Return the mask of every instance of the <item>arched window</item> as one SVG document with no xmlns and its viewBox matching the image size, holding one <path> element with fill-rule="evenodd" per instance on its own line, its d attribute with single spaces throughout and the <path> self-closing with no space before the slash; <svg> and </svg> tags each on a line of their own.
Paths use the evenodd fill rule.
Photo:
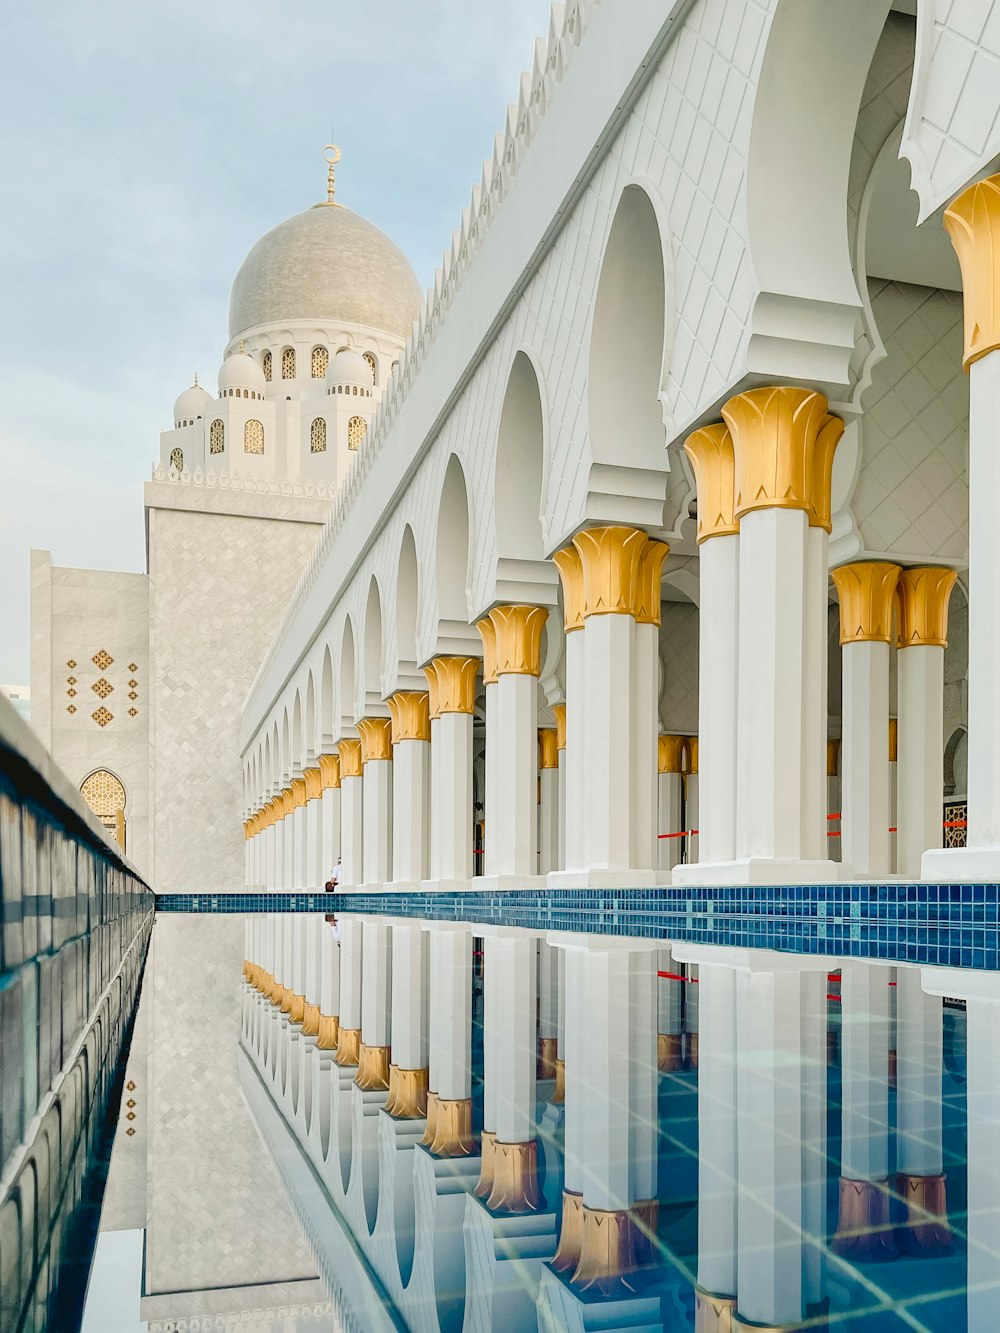
<svg viewBox="0 0 1000 1333">
<path fill-rule="evenodd" d="M 89 775 L 80 786 L 81 793 L 92 811 L 108 831 L 114 834 L 121 848 L 125 849 L 125 826 L 124 811 L 126 803 L 126 792 L 120 780 L 108 770 L 98 769 Z"/>
<path fill-rule="evenodd" d="M 263 455 L 264 451 L 264 429 L 262 423 L 257 420 L 248 420 L 245 425 L 244 436 L 244 449 L 246 454 Z"/>
<path fill-rule="evenodd" d="M 348 421 L 348 446 L 350 450 L 356 451 L 365 440 L 367 432 L 367 424 L 363 417 L 355 416 Z"/>
<path fill-rule="evenodd" d="M 327 348 L 322 346 L 317 346 L 313 348 L 311 358 L 311 375 L 313 379 L 324 379 L 327 373 L 329 361 L 329 353 Z"/>
<path fill-rule="evenodd" d="M 290 380 L 295 378 L 296 370 L 296 358 L 294 348 L 285 348 L 282 353 L 282 380 Z"/>
<path fill-rule="evenodd" d="M 312 453 L 318 453 L 325 452 L 327 447 L 327 428 L 325 419 L 316 417 L 311 424 L 310 439 L 310 448 Z"/>
<path fill-rule="evenodd" d="M 181 448 L 175 448 L 171 451 L 170 458 L 170 468 L 179 472 L 183 471 L 184 464 L 183 457 L 183 452 Z"/>
<path fill-rule="evenodd" d="M 266 350 L 263 355 L 262 364 L 265 381 L 270 382 L 272 378 L 272 354 L 270 350 Z"/>
<path fill-rule="evenodd" d="M 210 430 L 210 454 L 220 454 L 224 452 L 224 445 L 225 437 L 224 424 L 221 419 L 216 419 L 211 423 Z"/>
<path fill-rule="evenodd" d="M 368 365 L 371 371 L 373 385 L 376 381 L 377 371 L 376 361 L 374 355 L 370 352 L 363 353 L 363 358 Z"/>
</svg>

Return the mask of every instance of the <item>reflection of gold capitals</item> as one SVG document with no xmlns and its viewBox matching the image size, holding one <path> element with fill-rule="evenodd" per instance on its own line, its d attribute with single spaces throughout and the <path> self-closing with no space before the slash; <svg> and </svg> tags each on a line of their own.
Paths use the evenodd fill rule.
<svg viewBox="0 0 1000 1333">
<path fill-rule="evenodd" d="M 564 750 L 566 745 L 566 703 L 554 705 L 552 710 L 555 718 L 556 724 L 557 750 Z"/>
<path fill-rule="evenodd" d="M 891 642 L 894 601 L 901 569 L 892 563 L 864 561 L 841 566 L 832 570 L 832 578 L 838 593 L 840 605 L 840 644 L 845 645 L 861 642 Z"/>
<path fill-rule="evenodd" d="M 494 1142 L 493 1176 L 487 1206 L 491 1211 L 512 1214 L 520 1214 L 537 1211 L 541 1204 L 541 1195 L 538 1179 L 538 1144 L 536 1138 L 525 1142 L 510 1143 Z"/>
<path fill-rule="evenodd" d="M 484 685 L 496 684 L 498 680 L 497 665 L 497 650 L 496 627 L 491 617 L 487 615 L 477 622 L 476 627 L 480 634 L 483 645 L 483 671 Z"/>
<path fill-rule="evenodd" d="M 319 764 L 323 790 L 336 789 L 340 787 L 341 778 L 340 759 L 337 753 L 323 754 L 319 757 Z"/>
<path fill-rule="evenodd" d="M 387 718 L 368 717 L 360 720 L 357 725 L 360 736 L 362 765 L 372 761 L 391 760 L 392 754 L 391 721 Z"/>
<path fill-rule="evenodd" d="M 555 1063 L 555 1085 L 550 1102 L 554 1105 L 562 1105 L 565 1101 L 565 1062 L 558 1058 Z"/>
<path fill-rule="evenodd" d="M 428 1090 L 425 1110 L 426 1122 L 424 1135 L 420 1141 L 422 1146 L 429 1148 L 434 1140 L 436 1129 L 436 1122 L 438 1102 L 438 1095 L 434 1092 Z"/>
<path fill-rule="evenodd" d="M 539 764 L 540 769 L 556 769 L 558 765 L 558 755 L 557 732 L 556 728 L 540 728 L 538 732 Z"/>
<path fill-rule="evenodd" d="M 387 699 L 392 725 L 392 744 L 409 740 L 430 741 L 430 731 L 429 694 L 425 691 L 398 691 Z"/>
<path fill-rule="evenodd" d="M 308 802 L 321 798 L 323 789 L 321 770 L 318 765 L 304 770 L 303 775 L 306 785 L 306 798 Z"/>
<path fill-rule="evenodd" d="M 735 1296 L 714 1294 L 695 1286 L 695 1333 L 732 1333 L 736 1302 Z"/>
<path fill-rule="evenodd" d="M 335 1058 L 335 1063 L 341 1066 L 357 1066 L 360 1058 L 360 1029 L 352 1029 L 340 1028 L 338 1036 L 337 1054 Z"/>
<path fill-rule="evenodd" d="M 634 1221 L 629 1209 L 599 1209 L 587 1207 L 584 1203 L 582 1210 L 582 1237 L 579 1260 L 571 1280 L 576 1288 L 609 1294 L 628 1284 L 624 1281 L 636 1268 Z"/>
<path fill-rule="evenodd" d="M 367 1045 L 362 1043 L 359 1049 L 359 1068 L 354 1082 L 363 1091 L 379 1091 L 389 1089 L 389 1059 L 390 1051 L 388 1046 Z"/>
<path fill-rule="evenodd" d="M 540 656 L 542 632 L 548 617 L 548 611 L 541 607 L 522 605 L 503 605 L 492 608 L 488 617 L 494 626 L 496 638 L 496 675 L 513 674 L 539 675 L 541 667 Z"/>
<path fill-rule="evenodd" d="M 974 362 L 1000 346 L 1000 272 L 996 269 L 1000 253 L 1000 174 L 973 183 L 960 194 L 945 211 L 943 220 L 959 260 L 963 281 L 964 327 L 964 365 L 967 370 Z"/>
<path fill-rule="evenodd" d="M 434 1121 L 434 1137 L 429 1146 L 431 1153 L 439 1157 L 475 1156 L 476 1146 L 472 1131 L 472 1098 L 454 1099 L 444 1099 L 439 1096 L 436 1102 Z"/>
<path fill-rule="evenodd" d="M 476 678 L 480 664 L 480 659 L 472 657 L 442 656 L 432 660 L 424 669 L 429 685 L 429 708 L 431 720 L 447 713 L 472 714 L 474 710 Z"/>
<path fill-rule="evenodd" d="M 479 1178 L 473 1192 L 478 1197 L 485 1200 L 489 1198 L 493 1188 L 496 1153 L 496 1136 L 495 1132 L 483 1130 L 480 1137 L 480 1145 L 481 1161 Z"/>
<path fill-rule="evenodd" d="M 639 573 L 641 560 L 648 538 L 644 532 L 621 525 L 584 529 L 574 537 L 573 542 L 580 554 L 583 567 L 584 617 L 612 614 L 636 615 L 639 601 Z"/>
<path fill-rule="evenodd" d="M 732 436 L 735 462 L 734 516 L 738 521 L 744 514 L 758 509 L 785 508 L 806 511 L 810 524 L 831 531 L 830 496 L 833 457 L 845 423 L 829 414 L 827 399 L 820 393 L 799 387 L 779 386 L 750 390 L 735 396 L 724 405 L 723 414 Z"/>
<path fill-rule="evenodd" d="M 948 609 L 951 592 L 957 578 L 957 570 L 942 566 L 903 569 L 898 584 L 899 618 L 900 629 L 898 645 L 900 649 L 916 646 L 935 646 L 943 648 L 947 647 Z"/>
<path fill-rule="evenodd" d="M 681 774 L 683 767 L 683 755 L 686 738 L 682 735 L 662 734 L 658 738 L 658 772 L 662 774 Z"/>
<path fill-rule="evenodd" d="M 341 740 L 338 744 L 341 780 L 362 776 L 362 756 L 361 743 L 359 739 L 348 738 Z"/>
<path fill-rule="evenodd" d="M 680 1071 L 683 1066 L 683 1039 L 681 1034 L 658 1033 L 657 1040 L 657 1071 L 666 1073 Z"/>
<path fill-rule="evenodd" d="M 319 1022 L 317 1034 L 317 1048 L 324 1050 L 335 1050 L 338 1044 L 339 1028 L 339 1018 L 334 1015 L 326 1015 L 320 1012 Z"/>
<path fill-rule="evenodd" d="M 564 632 L 569 633 L 583 628 L 584 618 L 583 587 L 583 568 L 580 554 L 575 545 L 571 545 L 555 552 L 552 558 L 558 570 L 562 586 L 564 610 Z"/>
<path fill-rule="evenodd" d="M 583 1197 L 580 1193 L 563 1189 L 562 1210 L 559 1243 L 550 1265 L 558 1272 L 573 1272 L 576 1268 L 580 1257 L 582 1234 Z"/>
<path fill-rule="evenodd" d="M 713 537 L 738 534 L 740 524 L 734 517 L 735 463 L 732 437 L 726 423 L 716 423 L 697 430 L 686 438 L 684 447 L 695 474 L 697 502 L 697 540 L 699 544 Z"/>
<path fill-rule="evenodd" d="M 428 1087 L 428 1067 L 412 1069 L 401 1069 L 391 1064 L 389 1072 L 389 1092 L 384 1109 L 395 1118 L 404 1119 L 418 1119 L 427 1115 Z"/>
</svg>

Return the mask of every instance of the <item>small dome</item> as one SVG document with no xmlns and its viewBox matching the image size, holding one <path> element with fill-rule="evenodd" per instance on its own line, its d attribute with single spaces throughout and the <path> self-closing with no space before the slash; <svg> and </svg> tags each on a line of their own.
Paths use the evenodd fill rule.
<svg viewBox="0 0 1000 1333">
<path fill-rule="evenodd" d="M 243 352 L 237 352 L 226 358 L 219 372 L 218 383 L 221 397 L 230 389 L 249 389 L 263 395 L 266 384 L 263 369 L 253 357 Z"/>
<path fill-rule="evenodd" d="M 193 385 L 183 391 L 176 399 L 173 410 L 173 419 L 175 423 L 191 422 L 203 415 L 205 403 L 211 401 L 211 395 L 201 386 L 196 381 Z"/>
<path fill-rule="evenodd" d="M 371 366 L 360 353 L 346 348 L 338 352 L 331 361 L 327 376 L 327 383 L 334 386 L 346 384 L 363 386 L 369 390 L 373 385 L 373 374 Z"/>
</svg>

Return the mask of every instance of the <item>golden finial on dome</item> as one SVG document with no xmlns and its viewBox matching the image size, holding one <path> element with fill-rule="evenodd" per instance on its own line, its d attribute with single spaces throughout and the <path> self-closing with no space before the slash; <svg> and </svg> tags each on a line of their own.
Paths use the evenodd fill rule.
<svg viewBox="0 0 1000 1333">
<path fill-rule="evenodd" d="M 342 155 L 339 146 L 332 144 L 327 144 L 324 150 L 324 157 L 328 165 L 327 180 L 327 205 L 335 205 L 335 168 Z"/>
<path fill-rule="evenodd" d="M 241 336 L 239 346 L 239 350 L 240 354 L 244 354 L 245 348 L 245 341 Z"/>
<path fill-rule="evenodd" d="M 198 372 L 196 370 L 194 373 L 194 386 L 197 387 L 199 386 Z"/>
</svg>

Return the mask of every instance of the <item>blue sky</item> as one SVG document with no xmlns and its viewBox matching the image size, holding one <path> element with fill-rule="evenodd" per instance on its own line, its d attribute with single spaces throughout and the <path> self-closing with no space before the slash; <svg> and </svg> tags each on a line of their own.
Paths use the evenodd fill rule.
<svg viewBox="0 0 1000 1333">
<path fill-rule="evenodd" d="M 28 682 L 28 553 L 31 546 L 50 549 L 57 564 L 138 570 L 145 566 L 141 493 L 176 396 L 197 370 L 212 389 L 224 346 L 230 282 L 247 250 L 271 226 L 324 197 L 323 149 L 332 128 L 344 155 L 337 174 L 339 199 L 386 230 L 406 253 L 427 286 L 517 90 L 520 70 L 530 67 L 534 37 L 548 28 L 549 0 L 299 0 L 293 5 L 244 0 L 167 0 L 155 6 L 128 0 L 37 0 L 10 11 L 0 54 L 0 108 L 8 132 L 0 139 L 0 479 L 0 682 Z"/>
</svg>

